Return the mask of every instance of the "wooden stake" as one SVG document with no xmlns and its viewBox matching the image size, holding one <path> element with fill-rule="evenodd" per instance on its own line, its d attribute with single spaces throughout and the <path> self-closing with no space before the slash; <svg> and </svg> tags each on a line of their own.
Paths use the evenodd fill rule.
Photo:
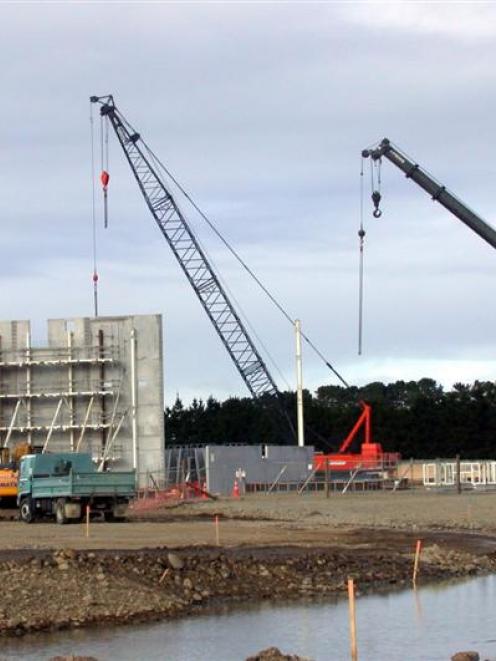
<svg viewBox="0 0 496 661">
<path fill-rule="evenodd" d="M 161 584 L 169 573 L 170 569 L 168 568 L 166 568 L 162 574 L 159 580 L 159 584 Z"/>
<path fill-rule="evenodd" d="M 89 538 L 90 534 L 90 507 L 88 504 L 86 507 L 86 538 Z"/>
<path fill-rule="evenodd" d="M 356 623 L 355 600 L 354 581 L 352 578 L 348 578 L 348 588 L 349 610 L 350 647 L 351 651 L 351 661 L 358 661 L 357 643 L 356 636 Z"/>
<path fill-rule="evenodd" d="M 416 582 L 419 566 L 420 556 L 422 543 L 421 539 L 417 540 L 416 545 L 414 565 L 412 581 L 414 588 L 416 587 Z"/>
<path fill-rule="evenodd" d="M 219 546 L 220 546 L 220 539 L 219 520 L 219 516 L 217 515 L 215 515 L 215 527 L 216 541 L 216 545 Z"/>
</svg>

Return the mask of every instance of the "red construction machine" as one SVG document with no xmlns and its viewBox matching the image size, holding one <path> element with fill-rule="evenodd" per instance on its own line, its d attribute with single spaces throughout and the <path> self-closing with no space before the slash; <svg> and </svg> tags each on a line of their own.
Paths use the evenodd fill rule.
<svg viewBox="0 0 496 661">
<path fill-rule="evenodd" d="M 315 472 L 321 471 L 350 472 L 358 469 L 366 471 L 388 470 L 395 467 L 400 458 L 399 453 L 384 453 L 381 444 L 372 442 L 372 430 L 371 425 L 372 407 L 363 401 L 359 401 L 363 411 L 339 449 L 337 453 L 326 454 L 322 453 L 315 453 L 313 463 Z M 362 428 L 364 432 L 364 440 L 358 453 L 347 452 Z"/>
</svg>

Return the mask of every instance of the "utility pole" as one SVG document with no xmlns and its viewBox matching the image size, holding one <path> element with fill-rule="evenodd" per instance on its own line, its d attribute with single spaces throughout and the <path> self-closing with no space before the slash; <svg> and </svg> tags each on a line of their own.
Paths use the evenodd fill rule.
<svg viewBox="0 0 496 661">
<path fill-rule="evenodd" d="M 295 320 L 296 344 L 296 367 L 297 389 L 297 429 L 298 447 L 304 447 L 305 443 L 304 438 L 304 426 L 303 403 L 303 389 L 302 366 L 301 330 L 301 323 L 299 319 Z"/>
</svg>

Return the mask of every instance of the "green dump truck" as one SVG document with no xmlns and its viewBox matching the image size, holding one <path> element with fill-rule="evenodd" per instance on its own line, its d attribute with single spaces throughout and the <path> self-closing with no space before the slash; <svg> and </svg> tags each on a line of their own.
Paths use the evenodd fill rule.
<svg viewBox="0 0 496 661">
<path fill-rule="evenodd" d="M 89 505 L 91 514 L 101 513 L 108 522 L 123 519 L 129 502 L 135 494 L 135 472 L 101 472 L 97 470 L 89 454 L 82 453 L 27 454 L 20 460 L 17 499 L 21 521 L 29 523 L 40 517 L 55 517 L 58 524 L 64 524 L 70 521 L 82 521 Z"/>
</svg>

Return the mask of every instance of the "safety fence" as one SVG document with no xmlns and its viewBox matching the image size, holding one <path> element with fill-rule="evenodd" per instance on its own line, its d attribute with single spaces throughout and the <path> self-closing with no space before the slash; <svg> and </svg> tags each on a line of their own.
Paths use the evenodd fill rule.
<svg viewBox="0 0 496 661">
<path fill-rule="evenodd" d="M 459 483 L 466 488 L 496 488 L 496 461 L 461 461 L 459 464 Z M 458 483 L 458 465 L 456 461 L 440 461 L 423 464 L 423 483 L 425 487 L 455 487 Z"/>
<path fill-rule="evenodd" d="M 207 491 L 205 462 L 203 449 L 196 447 L 182 447 L 166 450 L 165 473 L 160 477 L 152 472 L 146 474 L 145 487 L 141 488 L 135 501 L 131 507 L 136 511 L 145 511 L 157 509 L 182 501 L 194 501 L 202 499 L 208 499 Z"/>
</svg>

